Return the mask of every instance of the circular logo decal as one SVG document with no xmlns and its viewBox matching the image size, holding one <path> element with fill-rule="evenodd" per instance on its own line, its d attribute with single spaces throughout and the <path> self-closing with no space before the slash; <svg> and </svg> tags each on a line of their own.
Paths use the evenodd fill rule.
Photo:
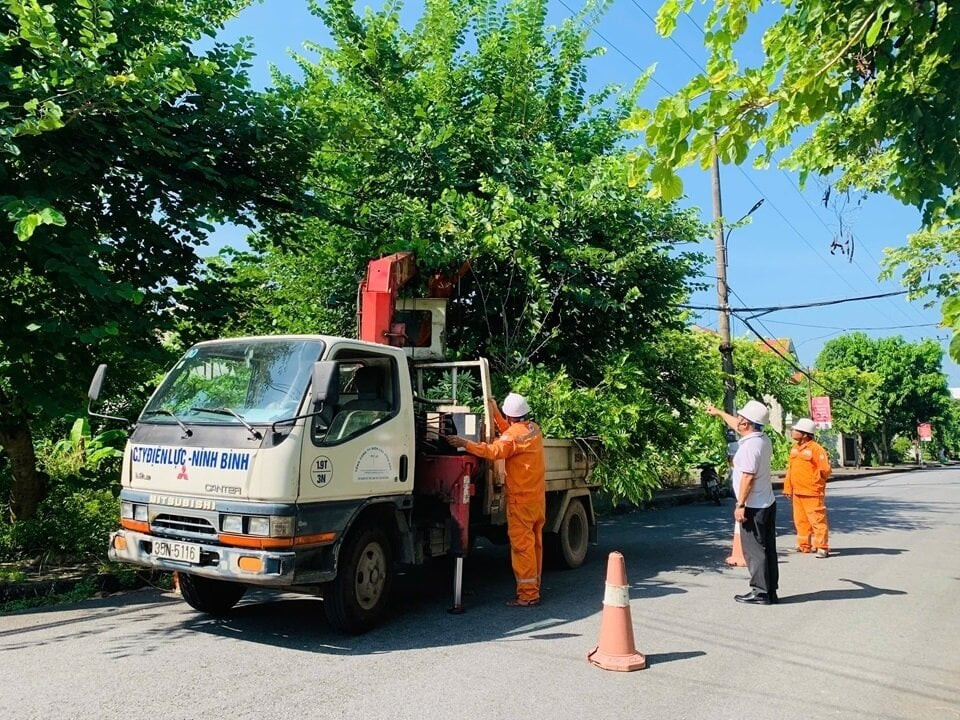
<svg viewBox="0 0 960 720">
<path fill-rule="evenodd" d="M 328 457 L 324 456 L 319 456 L 313 462 L 311 466 L 311 480 L 316 487 L 321 488 L 327 485 L 330 481 L 332 477 L 332 463 Z"/>
</svg>

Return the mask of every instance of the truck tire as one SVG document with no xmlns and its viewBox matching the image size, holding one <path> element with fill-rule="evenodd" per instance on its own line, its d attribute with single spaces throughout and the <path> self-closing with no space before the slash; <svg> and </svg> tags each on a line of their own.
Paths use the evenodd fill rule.
<svg viewBox="0 0 960 720">
<path fill-rule="evenodd" d="M 569 503 L 563 516 L 559 529 L 559 538 L 560 552 L 563 564 L 568 568 L 572 569 L 580 567 L 583 563 L 586 557 L 589 539 L 589 526 L 587 514 L 582 501 L 578 498 L 572 498 Z"/>
<path fill-rule="evenodd" d="M 325 614 L 329 622 L 337 631 L 348 634 L 359 634 L 368 631 L 381 621 L 388 605 L 393 573 L 392 560 L 392 549 L 386 534 L 380 529 L 370 524 L 353 529 L 340 551 L 337 577 L 326 586 L 323 594 Z"/>
<path fill-rule="evenodd" d="M 194 609 L 213 615 L 222 615 L 229 611 L 242 597 L 246 591 L 246 587 L 238 583 L 208 578 L 179 572 L 180 591 L 185 601 Z"/>
</svg>

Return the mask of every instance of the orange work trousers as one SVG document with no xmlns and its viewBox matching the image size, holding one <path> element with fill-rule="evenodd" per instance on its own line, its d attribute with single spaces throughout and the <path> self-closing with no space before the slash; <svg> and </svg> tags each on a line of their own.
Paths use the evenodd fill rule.
<svg viewBox="0 0 960 720">
<path fill-rule="evenodd" d="M 518 599 L 526 601 L 539 600 L 543 553 L 542 540 L 542 533 L 545 522 L 545 501 L 529 503 L 514 503 L 508 502 L 506 510 L 512 567 L 516 580 Z"/>
<path fill-rule="evenodd" d="M 828 537 L 829 531 L 824 496 L 805 496 L 793 495 L 793 517 L 797 535 L 797 548 L 806 552 L 819 549 L 829 551 Z"/>
</svg>

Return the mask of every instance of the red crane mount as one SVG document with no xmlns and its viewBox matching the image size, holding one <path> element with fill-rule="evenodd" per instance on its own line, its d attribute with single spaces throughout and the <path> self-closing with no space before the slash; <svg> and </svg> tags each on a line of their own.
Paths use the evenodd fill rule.
<svg viewBox="0 0 960 720">
<path fill-rule="evenodd" d="M 413 252 L 405 251 L 369 261 L 365 279 L 360 284 L 358 302 L 359 340 L 405 348 L 407 356 L 420 359 L 444 359 L 446 302 L 444 297 L 414 298 L 398 298 L 398 292 L 418 273 Z"/>
<path fill-rule="evenodd" d="M 413 252 L 399 252 L 368 263 L 367 274 L 360 287 L 360 328 L 359 339 L 370 342 L 401 347 L 405 345 L 406 332 L 403 324 L 394 322 L 398 291 L 414 277 L 417 271 Z"/>
</svg>

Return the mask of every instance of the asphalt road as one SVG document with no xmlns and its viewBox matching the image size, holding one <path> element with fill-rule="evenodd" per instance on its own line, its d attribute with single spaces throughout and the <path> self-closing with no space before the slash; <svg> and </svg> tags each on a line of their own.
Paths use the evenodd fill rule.
<svg viewBox="0 0 960 720">
<path fill-rule="evenodd" d="M 546 572 L 543 604 L 536 608 L 506 608 L 513 584 L 505 548 L 483 546 L 467 561 L 464 616 L 447 615 L 452 587 L 447 566 L 401 577 L 396 613 L 384 626 L 358 639 L 335 635 L 324 623 L 320 599 L 252 593 L 223 621 L 198 615 L 171 593 L 140 591 L 69 606 L 0 617 L 0 718 L 254 718 L 261 720 L 300 718 L 544 718 L 821 719 L 935 720 L 960 718 L 960 468 L 940 468 L 832 483 L 827 490 L 834 555 L 827 559 L 785 553 L 793 544 L 789 513 L 780 503 L 781 605 L 767 607 L 736 604 L 731 596 L 747 589 L 747 570 L 723 566 L 732 533 L 732 500 L 721 508 L 703 503 L 616 516 L 602 521 L 601 541 L 580 570 Z M 616 549 L 626 556 L 636 648 L 647 656 L 649 668 L 631 673 L 608 672 L 589 665 L 584 656 L 598 641 L 607 554 Z"/>
</svg>

